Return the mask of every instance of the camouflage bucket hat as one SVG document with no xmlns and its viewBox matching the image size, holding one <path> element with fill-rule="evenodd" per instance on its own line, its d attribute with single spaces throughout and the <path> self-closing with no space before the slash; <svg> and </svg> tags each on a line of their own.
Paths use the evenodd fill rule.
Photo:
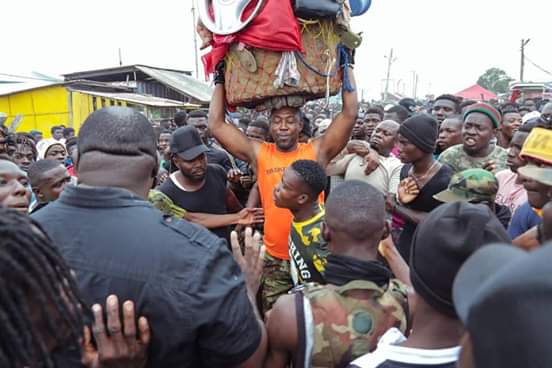
<svg viewBox="0 0 552 368">
<path fill-rule="evenodd" d="M 552 167 L 540 167 L 533 165 L 529 165 L 518 168 L 518 173 L 525 177 L 536 181 L 540 183 L 548 186 L 552 186 Z"/>
<path fill-rule="evenodd" d="M 437 200 L 448 203 L 462 201 L 472 202 L 476 203 L 485 201 L 494 202 L 498 189 L 498 181 L 492 173 L 483 169 L 470 169 L 457 173 L 452 177 L 447 190 L 440 192 L 433 196 Z"/>
</svg>

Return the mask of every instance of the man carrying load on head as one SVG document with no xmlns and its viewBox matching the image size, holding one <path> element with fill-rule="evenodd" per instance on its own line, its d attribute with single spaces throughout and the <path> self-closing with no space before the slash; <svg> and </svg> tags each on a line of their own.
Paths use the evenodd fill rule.
<svg viewBox="0 0 552 368">
<path fill-rule="evenodd" d="M 292 218 L 290 210 L 276 207 L 272 194 L 275 186 L 280 183 L 285 169 L 293 162 L 300 159 L 316 160 L 324 167 L 343 149 L 348 141 L 358 113 L 358 102 L 356 92 L 342 91 L 342 112 L 335 117 L 325 134 L 306 143 L 299 143 L 299 138 L 303 125 L 299 108 L 285 107 L 272 110 L 270 118 L 270 133 L 275 143 L 268 143 L 249 138 L 233 125 L 225 123 L 225 93 L 223 68 L 217 68 L 215 79 L 215 89 L 209 110 L 209 129 L 213 137 L 229 152 L 236 157 L 247 162 L 256 170 L 261 200 L 265 212 L 264 241 L 267 251 L 262 290 L 263 310 L 268 310 L 280 295 L 288 291 L 292 286 L 289 263 L 288 240 Z M 355 84 L 351 65 L 345 65 L 348 69 L 349 79 L 354 90 Z"/>
</svg>

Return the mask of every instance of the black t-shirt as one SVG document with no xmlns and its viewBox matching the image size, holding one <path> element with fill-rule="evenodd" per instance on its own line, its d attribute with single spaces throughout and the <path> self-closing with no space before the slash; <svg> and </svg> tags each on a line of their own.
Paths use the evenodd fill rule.
<svg viewBox="0 0 552 368">
<path fill-rule="evenodd" d="M 495 204 L 495 214 L 500 223 L 504 226 L 504 227 L 507 231 L 512 215 L 512 214 L 510 210 L 507 206 L 504 206 L 499 204 Z"/>
<path fill-rule="evenodd" d="M 442 191 L 447 189 L 448 185 L 453 174 L 454 174 L 452 169 L 446 165 L 442 165 L 440 169 L 426 184 L 421 190 L 416 199 L 404 206 L 413 210 L 424 212 L 430 212 L 437 207 L 443 203 L 433 198 L 434 195 Z M 406 262 L 409 262 L 410 250 L 412 238 L 417 226 L 418 225 L 405 219 L 405 225 L 399 239 L 397 247 Z M 403 166 L 400 173 L 400 179 L 401 181 L 406 178 L 412 165 L 408 164 Z"/>
<path fill-rule="evenodd" d="M 213 214 L 227 214 L 226 199 L 226 190 L 227 178 L 225 170 L 220 165 L 208 164 L 205 183 L 199 190 L 192 192 L 188 192 L 181 189 L 173 182 L 173 177 L 165 181 L 161 186 L 159 190 L 169 197 L 176 205 L 190 212 L 195 212 Z M 210 231 L 229 242 L 229 236 L 230 230 L 228 226 L 219 228 L 209 229 Z"/>
</svg>

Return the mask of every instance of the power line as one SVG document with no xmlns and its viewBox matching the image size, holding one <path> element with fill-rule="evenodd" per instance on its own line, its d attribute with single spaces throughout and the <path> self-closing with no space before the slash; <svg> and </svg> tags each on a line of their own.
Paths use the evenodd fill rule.
<svg viewBox="0 0 552 368">
<path fill-rule="evenodd" d="M 552 72 L 549 71 L 540 66 L 526 56 L 525 55 L 525 59 L 535 67 L 545 73 L 552 76 Z"/>
</svg>

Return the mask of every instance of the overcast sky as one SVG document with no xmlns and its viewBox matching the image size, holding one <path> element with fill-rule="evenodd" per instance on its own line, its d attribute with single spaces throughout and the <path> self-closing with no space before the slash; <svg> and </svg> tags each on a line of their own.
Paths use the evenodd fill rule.
<svg viewBox="0 0 552 368">
<path fill-rule="evenodd" d="M 354 31 L 364 31 L 364 40 L 357 54 L 356 72 L 358 83 L 367 98 L 377 98 L 382 93 L 386 69 L 386 56 L 392 47 L 397 58 L 392 67 L 390 91 L 403 91 L 412 96 L 413 70 L 419 74 L 418 97 L 427 94 L 454 93 L 472 85 L 487 68 L 499 67 L 515 78 L 519 78 L 520 42 L 521 38 L 532 38 L 526 49 L 527 57 L 547 70 L 552 71 L 551 45 L 550 38 L 552 2 L 541 0 L 510 1 L 498 0 L 373 0 L 372 9 L 354 21 Z M 56 74 L 118 66 L 118 48 L 122 48 L 123 64 L 139 64 L 188 70 L 194 70 L 192 0 L 109 0 L 82 1 L 50 0 L 3 0 L 0 7 L 2 34 L 0 45 L 0 73 L 27 73 L 31 71 Z M 525 80 L 550 81 L 552 77 L 527 62 Z"/>
</svg>

